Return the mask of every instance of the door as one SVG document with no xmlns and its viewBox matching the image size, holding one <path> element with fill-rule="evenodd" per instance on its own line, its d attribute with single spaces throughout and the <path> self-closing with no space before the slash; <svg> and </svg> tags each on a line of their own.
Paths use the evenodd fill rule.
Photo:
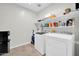
<svg viewBox="0 0 79 59">
<path fill-rule="evenodd" d="M 52 38 L 48 37 L 46 40 L 46 55 L 49 56 L 66 56 L 67 54 L 66 48 L 67 50 L 66 45 L 66 44 L 60 41 L 57 41 L 57 39 L 60 40 L 57 38 Z"/>
</svg>

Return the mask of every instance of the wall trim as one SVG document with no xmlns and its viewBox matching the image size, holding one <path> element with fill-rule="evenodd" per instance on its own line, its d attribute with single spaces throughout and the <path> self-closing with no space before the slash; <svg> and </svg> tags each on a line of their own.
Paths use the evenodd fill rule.
<svg viewBox="0 0 79 59">
<path fill-rule="evenodd" d="M 30 44 L 30 42 L 25 42 L 27 43 L 24 43 L 17 45 L 13 47 L 10 47 L 10 49 L 11 49 L 24 45 Z"/>
</svg>

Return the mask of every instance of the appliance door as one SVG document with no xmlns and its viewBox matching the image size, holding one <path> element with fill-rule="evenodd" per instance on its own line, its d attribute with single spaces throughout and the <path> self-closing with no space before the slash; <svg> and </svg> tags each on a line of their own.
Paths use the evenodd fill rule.
<svg viewBox="0 0 79 59">
<path fill-rule="evenodd" d="M 35 47 L 43 56 L 45 53 L 45 44 L 44 41 L 45 43 L 43 35 L 35 34 Z"/>
<path fill-rule="evenodd" d="M 67 56 L 67 49 L 66 44 L 62 42 L 57 40 L 57 38 L 55 38 L 47 37 L 46 42 L 46 56 Z"/>
</svg>

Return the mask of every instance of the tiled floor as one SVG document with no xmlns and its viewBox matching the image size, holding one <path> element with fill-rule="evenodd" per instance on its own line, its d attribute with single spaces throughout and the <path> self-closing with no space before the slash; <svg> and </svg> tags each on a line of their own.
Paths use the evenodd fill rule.
<svg viewBox="0 0 79 59">
<path fill-rule="evenodd" d="M 2 56 L 41 56 L 41 54 L 36 50 L 32 44 L 26 44 L 28 45 L 24 45 L 13 49 L 11 49 L 10 53 L 5 54 Z"/>
</svg>

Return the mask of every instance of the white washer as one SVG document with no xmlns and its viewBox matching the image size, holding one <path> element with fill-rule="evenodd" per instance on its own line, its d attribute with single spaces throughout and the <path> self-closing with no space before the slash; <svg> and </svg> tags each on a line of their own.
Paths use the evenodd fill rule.
<svg viewBox="0 0 79 59">
<path fill-rule="evenodd" d="M 49 33 L 44 35 L 47 36 L 45 38 L 46 44 L 45 42 L 46 48 L 45 46 L 46 51 L 46 55 L 49 56 L 70 56 L 74 55 L 74 40 L 73 42 L 74 37 L 73 39 L 74 35 L 61 34 L 55 33 Z"/>
</svg>

